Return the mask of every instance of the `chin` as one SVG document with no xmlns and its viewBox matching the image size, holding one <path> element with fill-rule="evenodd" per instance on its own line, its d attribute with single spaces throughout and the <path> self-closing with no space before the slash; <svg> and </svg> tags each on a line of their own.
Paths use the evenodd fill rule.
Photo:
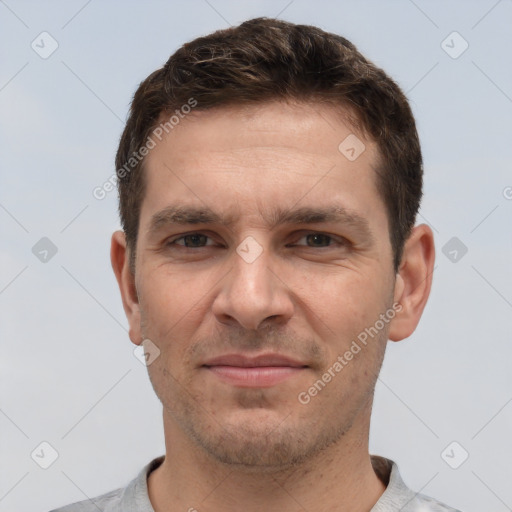
<svg viewBox="0 0 512 512">
<path fill-rule="evenodd" d="M 344 433 L 343 429 L 316 430 L 312 425 L 298 425 L 293 422 L 289 413 L 262 409 L 254 409 L 235 412 L 225 419 L 220 415 L 216 415 L 218 423 L 206 425 L 202 429 L 193 428 L 190 433 L 195 442 L 216 461 L 245 472 L 278 472 L 299 466 L 340 439 Z"/>
</svg>

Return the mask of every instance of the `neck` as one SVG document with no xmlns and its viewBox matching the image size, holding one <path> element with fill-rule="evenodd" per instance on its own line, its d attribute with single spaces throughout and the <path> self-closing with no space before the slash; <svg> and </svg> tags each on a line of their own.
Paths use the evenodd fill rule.
<svg viewBox="0 0 512 512">
<path fill-rule="evenodd" d="M 161 466 L 151 473 L 148 482 L 149 497 L 155 512 L 170 512 L 176 510 L 207 512 L 224 512 L 239 511 L 242 505 L 245 512 L 267 510 L 294 511 L 298 508 L 312 512 L 342 511 L 368 512 L 378 500 L 386 488 L 373 469 L 368 449 L 369 420 L 371 408 L 358 417 L 350 429 L 340 440 L 300 466 L 276 469 L 265 468 L 249 469 L 228 466 L 213 459 L 200 448 L 164 413 L 164 425 L 166 437 L 166 457 Z"/>
</svg>

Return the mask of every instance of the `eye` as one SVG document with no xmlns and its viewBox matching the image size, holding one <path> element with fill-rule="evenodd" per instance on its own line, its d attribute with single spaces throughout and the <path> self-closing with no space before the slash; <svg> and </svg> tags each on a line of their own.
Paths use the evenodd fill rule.
<svg viewBox="0 0 512 512">
<path fill-rule="evenodd" d="M 183 235 L 173 240 L 170 240 L 165 244 L 169 246 L 173 245 L 177 245 L 182 246 L 188 248 L 200 248 L 209 245 L 213 245 L 212 243 L 206 244 L 207 240 L 214 241 L 209 237 L 202 233 L 192 233 L 190 234 Z M 184 243 L 177 243 L 181 241 Z"/>
<path fill-rule="evenodd" d="M 300 246 L 310 248 L 331 248 L 337 246 L 345 246 L 350 243 L 342 237 L 334 237 L 325 233 L 315 232 L 311 232 L 305 234 L 298 239 L 296 243 L 290 245 Z M 167 241 L 165 245 L 169 247 L 176 246 L 182 247 L 188 249 L 197 249 L 215 245 L 214 239 L 203 233 L 196 232 L 194 233 L 185 234 L 173 239 Z M 304 239 L 305 243 L 301 243 Z"/>
<path fill-rule="evenodd" d="M 336 239 L 333 237 L 324 233 L 313 232 L 306 234 L 299 239 L 299 241 L 306 240 L 306 246 L 314 248 L 324 248 L 331 247 L 336 244 L 339 245 L 345 245 L 348 243 L 343 239 Z M 304 245 L 298 243 L 295 245 Z"/>
</svg>

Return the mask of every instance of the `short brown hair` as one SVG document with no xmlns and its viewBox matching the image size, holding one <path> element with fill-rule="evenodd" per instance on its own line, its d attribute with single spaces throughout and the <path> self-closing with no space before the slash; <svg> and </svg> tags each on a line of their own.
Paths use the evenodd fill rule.
<svg viewBox="0 0 512 512">
<path fill-rule="evenodd" d="M 397 84 L 381 69 L 361 55 L 353 44 L 344 38 L 312 26 L 294 24 L 276 19 L 256 18 L 231 28 L 218 31 L 185 44 L 174 53 L 163 67 L 149 75 L 140 85 L 135 94 L 126 126 L 122 135 L 116 157 L 119 197 L 119 212 L 130 252 L 133 272 L 135 268 L 135 250 L 138 232 L 140 208 L 145 193 L 142 149 L 164 114 L 169 114 L 194 100 L 197 109 L 280 100 L 318 101 L 345 109 L 354 127 L 378 145 L 380 160 L 377 170 L 377 185 L 386 206 L 395 273 L 399 269 L 404 244 L 414 225 L 422 195 L 422 156 L 414 119 L 407 99 Z"/>
</svg>

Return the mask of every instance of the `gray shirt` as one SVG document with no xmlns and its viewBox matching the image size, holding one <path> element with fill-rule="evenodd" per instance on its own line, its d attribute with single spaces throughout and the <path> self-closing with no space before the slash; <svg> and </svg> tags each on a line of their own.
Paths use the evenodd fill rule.
<svg viewBox="0 0 512 512">
<path fill-rule="evenodd" d="M 385 491 L 370 512 L 461 512 L 436 500 L 419 493 L 415 493 L 406 486 L 400 475 L 397 464 L 389 459 L 379 456 L 371 455 L 372 464 L 379 477 L 387 486 Z M 147 476 L 163 462 L 165 456 L 160 456 L 152 461 L 142 469 L 136 478 L 129 483 L 126 487 L 117 489 L 92 499 L 79 502 L 51 511 L 54 512 L 154 512 L 148 495 Z"/>
</svg>

